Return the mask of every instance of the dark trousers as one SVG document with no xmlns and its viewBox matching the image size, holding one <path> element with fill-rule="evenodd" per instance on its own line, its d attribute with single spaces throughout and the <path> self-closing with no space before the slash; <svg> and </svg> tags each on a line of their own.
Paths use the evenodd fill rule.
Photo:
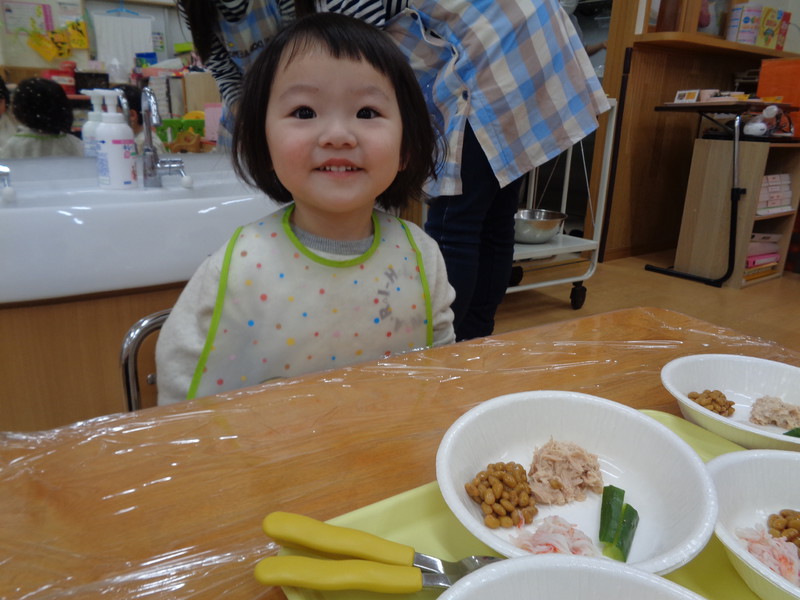
<svg viewBox="0 0 800 600">
<path fill-rule="evenodd" d="M 438 242 L 446 264 L 449 281 L 456 291 L 456 298 L 452 306 L 455 316 L 454 326 L 457 341 L 489 335 L 493 332 L 495 314 L 508 286 L 513 262 L 514 238 L 514 215 L 518 208 L 522 177 L 501 189 L 485 155 L 471 128 L 467 126 L 463 148 L 461 170 L 462 194 L 455 196 L 441 196 L 430 201 L 425 231 Z"/>
</svg>

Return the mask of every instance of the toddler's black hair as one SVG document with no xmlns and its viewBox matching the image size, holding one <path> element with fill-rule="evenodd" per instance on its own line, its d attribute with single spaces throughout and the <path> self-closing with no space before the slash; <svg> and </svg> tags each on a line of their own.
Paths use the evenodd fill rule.
<svg viewBox="0 0 800 600">
<path fill-rule="evenodd" d="M 7 109 L 10 105 L 10 95 L 7 87 L 2 77 L 0 77 L 0 99 L 5 100 Z"/>
<path fill-rule="evenodd" d="M 65 92 L 59 84 L 52 80 L 41 78 L 29 78 L 20 82 L 16 89 L 13 100 L 13 113 L 18 122 L 37 132 L 48 134 L 70 133 L 73 120 L 72 110 Z"/>
<path fill-rule="evenodd" d="M 122 84 L 115 86 L 115 89 L 122 91 L 127 101 L 130 111 L 136 111 L 137 119 L 138 124 L 143 124 L 142 109 L 142 90 L 136 86 L 128 84 Z"/>
<path fill-rule="evenodd" d="M 266 141 L 265 127 L 268 102 L 275 75 L 284 57 L 289 61 L 310 48 L 322 48 L 333 57 L 366 62 L 390 80 L 395 92 L 402 119 L 401 162 L 404 166 L 391 184 L 377 199 L 377 204 L 386 209 L 402 209 L 412 200 L 422 199 L 422 188 L 427 178 L 435 176 L 438 155 L 437 136 L 422 92 L 408 61 L 387 34 L 368 24 L 351 17 L 333 13 L 318 13 L 301 18 L 285 28 L 274 37 L 246 73 L 234 126 L 232 155 L 235 172 L 245 181 L 261 190 L 277 202 L 286 203 L 292 201 L 291 193 L 277 179 Z"/>
</svg>

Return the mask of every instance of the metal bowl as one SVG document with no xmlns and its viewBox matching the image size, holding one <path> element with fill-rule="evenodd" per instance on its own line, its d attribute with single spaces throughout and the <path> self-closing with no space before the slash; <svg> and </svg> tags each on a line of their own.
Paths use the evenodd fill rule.
<svg viewBox="0 0 800 600">
<path fill-rule="evenodd" d="M 515 241 L 520 243 L 537 244 L 548 242 L 559 232 L 567 216 L 566 214 L 560 212 L 540 209 L 532 210 L 519 210 L 515 215 Z"/>
</svg>

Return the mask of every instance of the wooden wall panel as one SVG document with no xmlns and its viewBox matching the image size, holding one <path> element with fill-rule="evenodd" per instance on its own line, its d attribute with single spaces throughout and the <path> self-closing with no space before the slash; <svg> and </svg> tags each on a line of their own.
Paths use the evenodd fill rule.
<svg viewBox="0 0 800 600">
<path fill-rule="evenodd" d="M 126 410 L 119 364 L 120 349 L 125 333 L 139 318 L 173 305 L 184 284 L 151 290 L 97 297 L 78 298 L 49 303 L 10 305 L 0 307 L 0 330 L 3 334 L 0 349 L 0 431 L 27 431 L 53 428 L 82 420 Z M 143 373 L 151 372 L 152 360 L 141 368 Z M 152 346 L 142 350 L 142 356 L 152 352 Z"/>
</svg>

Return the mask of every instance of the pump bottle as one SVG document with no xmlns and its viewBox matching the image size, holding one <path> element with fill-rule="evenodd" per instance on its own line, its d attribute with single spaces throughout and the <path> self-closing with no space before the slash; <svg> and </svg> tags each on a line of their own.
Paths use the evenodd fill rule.
<svg viewBox="0 0 800 600">
<path fill-rule="evenodd" d="M 116 106 L 119 101 L 118 93 L 123 94 L 118 90 L 102 90 L 106 103 L 107 111 L 102 114 L 101 122 L 96 129 L 98 181 L 100 187 L 110 189 L 134 189 L 138 188 L 137 175 L 136 148 L 133 131 L 128 123 L 127 116 L 116 111 Z"/>
<path fill-rule="evenodd" d="M 96 131 L 102 119 L 103 109 L 103 95 L 101 90 L 94 89 L 92 90 L 81 90 L 81 94 L 88 95 L 91 101 L 92 109 L 89 113 L 88 120 L 84 125 L 81 131 L 81 137 L 83 144 L 85 157 L 96 157 L 97 152 L 96 145 Z"/>
</svg>

